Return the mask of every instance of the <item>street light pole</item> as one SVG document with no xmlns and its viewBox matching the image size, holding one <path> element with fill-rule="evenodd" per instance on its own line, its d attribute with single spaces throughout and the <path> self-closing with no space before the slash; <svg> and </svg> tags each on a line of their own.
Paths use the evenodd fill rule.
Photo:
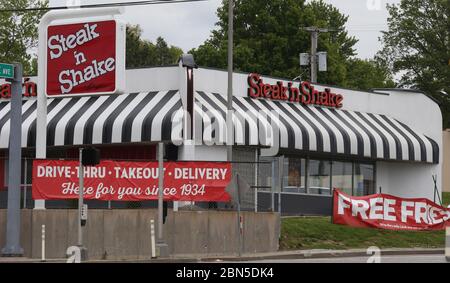
<svg viewBox="0 0 450 283">
<path fill-rule="evenodd" d="M 158 173 L 159 178 L 158 185 L 159 189 L 158 194 L 158 243 L 161 243 L 163 240 L 163 192 L 164 180 L 163 176 L 164 176 L 163 154 L 163 144 L 159 142 L 158 153 Z"/>
<path fill-rule="evenodd" d="M 234 0 L 229 0 L 228 15 L 229 13 L 228 24 L 228 75 L 227 108 L 227 161 L 232 163 L 233 157 L 233 123 L 232 119 L 233 105 L 233 48 L 234 44 L 233 40 L 234 34 L 233 36 L 234 24 Z"/>
<path fill-rule="evenodd" d="M 233 81 L 234 63 L 233 59 L 234 51 L 234 0 L 228 0 L 228 68 L 228 80 L 227 103 L 227 161 L 232 163 L 233 159 L 233 145 L 234 141 L 233 120 Z M 242 222 L 240 210 L 241 210 L 240 203 L 241 202 L 239 194 L 239 176 L 237 175 L 234 189 L 237 190 L 238 198 L 237 208 L 238 240 L 238 254 L 240 258 L 242 254 Z"/>
</svg>

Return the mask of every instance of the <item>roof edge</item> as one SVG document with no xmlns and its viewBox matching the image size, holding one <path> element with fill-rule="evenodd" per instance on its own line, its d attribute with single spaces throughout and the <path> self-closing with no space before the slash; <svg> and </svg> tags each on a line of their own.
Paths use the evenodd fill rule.
<svg viewBox="0 0 450 283">
<path fill-rule="evenodd" d="M 429 95 L 425 92 L 421 90 L 417 89 L 412 89 L 394 88 L 375 88 L 370 90 L 374 91 L 372 92 L 383 91 L 397 91 L 402 92 L 417 93 L 422 94 L 434 102 L 439 106 L 442 104 L 439 101 L 433 97 Z"/>
<path fill-rule="evenodd" d="M 336 88 L 340 89 L 366 93 L 371 94 L 381 95 L 385 95 L 389 96 L 389 94 L 385 93 L 381 93 L 370 90 L 371 91 L 365 90 L 353 89 L 340 86 L 336 85 L 331 85 L 319 83 L 311 83 L 311 84 L 325 87 Z M 277 80 L 292 81 L 298 81 L 290 79 L 272 76 L 261 74 L 259 74 L 263 77 Z M 211 67 L 199 66 L 199 69 L 213 70 L 218 71 L 227 72 L 227 70 L 218 68 Z M 234 71 L 234 73 L 247 75 L 251 73 L 252 72 Z"/>
</svg>

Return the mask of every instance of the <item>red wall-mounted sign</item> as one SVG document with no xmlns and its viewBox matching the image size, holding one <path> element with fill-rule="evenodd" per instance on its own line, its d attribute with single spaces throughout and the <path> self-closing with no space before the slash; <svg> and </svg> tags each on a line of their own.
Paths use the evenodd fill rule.
<svg viewBox="0 0 450 283">
<path fill-rule="evenodd" d="M 33 82 L 29 81 L 26 80 L 23 84 L 23 88 L 22 93 L 23 97 L 36 97 L 37 95 L 37 84 Z M 0 84 L 0 98 L 6 99 L 10 99 L 11 97 L 11 85 L 10 83 Z"/>
<path fill-rule="evenodd" d="M 123 87 L 124 77 L 124 27 L 116 20 L 103 21 L 49 26 L 48 28 L 47 47 L 46 92 L 48 96 L 69 95 L 111 94 L 116 92 Z"/>
<path fill-rule="evenodd" d="M 256 99 L 260 98 L 300 103 L 307 105 L 315 105 L 338 108 L 342 108 L 344 98 L 342 95 L 333 93 L 328 87 L 322 92 L 317 90 L 308 82 L 302 82 L 299 87 L 295 87 L 293 82 L 289 82 L 286 87 L 283 82 L 279 81 L 274 85 L 264 83 L 260 75 L 256 74 L 250 74 L 248 78 L 248 96 Z"/>
</svg>

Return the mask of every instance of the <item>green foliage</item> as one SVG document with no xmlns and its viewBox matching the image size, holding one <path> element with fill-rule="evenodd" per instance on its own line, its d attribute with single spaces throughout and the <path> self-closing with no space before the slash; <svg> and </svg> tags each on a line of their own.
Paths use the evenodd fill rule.
<svg viewBox="0 0 450 283">
<path fill-rule="evenodd" d="M 348 17 L 340 13 L 338 9 L 322 1 L 284 0 L 236 0 L 235 4 L 234 39 L 235 43 L 234 56 L 236 71 L 255 72 L 266 75 L 289 78 L 293 78 L 302 73 L 302 79 L 309 79 L 309 68 L 300 69 L 299 62 L 299 53 L 310 52 L 310 34 L 300 28 L 314 26 L 331 28 L 332 32 L 319 34 L 318 51 L 328 51 L 328 72 L 319 73 L 319 83 L 333 84 L 355 88 L 369 89 L 375 87 L 384 87 L 385 83 L 390 84 L 389 77 L 384 70 L 380 71 L 383 66 L 374 63 L 351 59 L 355 54 L 354 46 L 358 40 L 349 36 L 345 28 Z M 213 31 L 209 39 L 196 49 L 190 51 L 195 57 L 198 65 L 227 69 L 228 0 L 224 0 L 217 12 L 218 16 L 217 29 Z M 356 77 L 360 78 L 361 72 L 376 72 L 376 74 L 365 74 L 369 77 L 375 76 L 371 79 L 360 79 L 361 85 L 351 81 Z M 352 72 L 356 66 L 357 73 Z"/>
<path fill-rule="evenodd" d="M 163 66 L 176 64 L 179 58 L 184 53 L 180 48 L 173 46 L 169 47 L 165 40 L 161 37 L 158 37 L 155 44 L 149 41 L 141 39 L 142 31 L 138 25 L 133 26 L 128 24 L 126 35 L 126 64 L 127 68 L 149 67 L 154 66 Z"/>
<path fill-rule="evenodd" d="M 404 231 L 391 231 L 376 229 L 366 229 L 337 225 L 332 224 L 330 217 L 301 217 L 297 218 L 291 218 L 282 220 L 282 226 L 280 248 L 284 250 L 321 249 L 337 249 L 335 250 L 350 249 L 367 248 L 371 246 L 376 246 L 382 248 L 443 248 L 445 245 L 445 231 L 439 231 L 416 232 Z"/>
<path fill-rule="evenodd" d="M 378 54 L 378 60 L 383 61 L 389 68 L 392 73 L 399 73 L 403 74 L 401 81 L 403 85 L 420 89 L 440 102 L 444 118 L 444 127 L 450 127 L 450 96 L 443 94 L 442 90 L 450 95 L 450 2 L 446 0 L 402 0 L 400 4 L 388 6 L 389 15 L 388 22 L 389 30 L 383 34 L 384 49 Z"/>
<path fill-rule="evenodd" d="M 450 192 L 443 192 L 443 201 L 442 199 L 444 207 L 448 207 L 446 206 L 450 205 Z"/>
<path fill-rule="evenodd" d="M 347 61 L 347 71 L 348 69 L 346 83 L 344 86 L 349 88 L 365 90 L 369 90 L 373 88 L 394 88 L 396 85 L 392 79 L 386 67 L 379 64 L 381 63 L 373 60 L 351 59 Z"/>
<path fill-rule="evenodd" d="M 4 12 L 0 13 L 0 62 L 9 63 L 18 62 L 23 64 L 24 72 L 26 74 L 32 75 L 37 73 L 36 65 L 31 63 L 37 46 L 38 32 L 38 24 L 45 11 L 27 11 L 25 12 Z M 34 0 L 16 0 L 12 1 L 8 0 L 0 0 L 0 9 L 23 9 L 33 7 L 48 7 L 48 1 Z"/>
</svg>

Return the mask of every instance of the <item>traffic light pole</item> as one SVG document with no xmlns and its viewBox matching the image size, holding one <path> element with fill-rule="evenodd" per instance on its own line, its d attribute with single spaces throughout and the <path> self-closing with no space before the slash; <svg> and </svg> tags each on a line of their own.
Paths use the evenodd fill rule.
<svg viewBox="0 0 450 283">
<path fill-rule="evenodd" d="M 168 245 L 164 242 L 163 225 L 163 216 L 164 194 L 163 195 L 164 187 L 164 143 L 159 143 L 158 148 L 158 166 L 159 164 L 158 171 L 159 184 L 158 197 L 158 234 L 157 247 L 159 251 L 159 257 L 169 257 L 169 252 Z"/>
<path fill-rule="evenodd" d="M 82 226 L 81 211 L 81 210 L 83 206 L 83 200 L 84 180 L 84 168 L 82 163 L 83 157 L 83 148 L 80 148 L 79 151 L 79 190 L 78 211 L 78 246 L 81 248 L 83 244 Z"/>
<path fill-rule="evenodd" d="M 83 148 L 79 148 L 79 190 L 78 211 L 78 248 L 80 249 L 81 261 L 86 261 L 87 259 L 87 250 L 83 245 L 83 237 L 82 216 L 83 201 L 84 187 L 84 176 L 83 155 Z"/>
</svg>

